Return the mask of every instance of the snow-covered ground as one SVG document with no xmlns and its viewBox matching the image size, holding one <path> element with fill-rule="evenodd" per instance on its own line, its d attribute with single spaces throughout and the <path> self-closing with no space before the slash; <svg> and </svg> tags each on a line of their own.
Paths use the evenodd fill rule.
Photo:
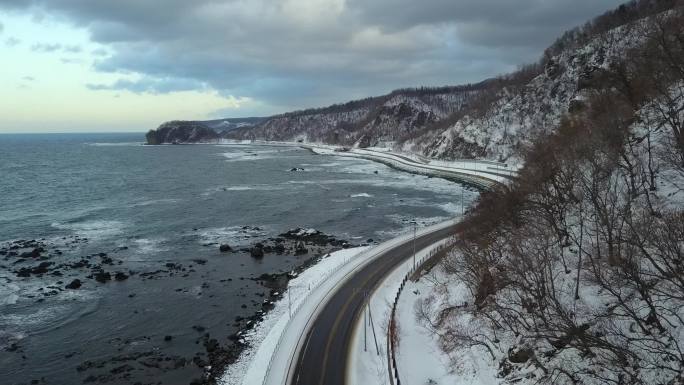
<svg viewBox="0 0 684 385">
<path fill-rule="evenodd" d="M 444 308 L 444 304 L 434 302 L 439 299 L 448 298 L 456 302 L 465 302 L 470 294 L 463 283 L 456 281 L 437 267 L 416 282 L 408 281 L 398 301 L 396 313 L 398 340 L 398 347 L 395 352 L 399 377 L 403 384 L 425 384 L 474 385 L 495 385 L 503 381 L 497 377 L 496 363 L 482 347 L 473 347 L 459 351 L 458 357 L 446 355 L 440 347 L 437 334 L 431 324 L 417 314 L 418 309 L 426 310 L 432 320 L 436 319 L 436 311 Z M 446 297 L 445 290 L 449 293 Z"/>
<path fill-rule="evenodd" d="M 375 292 L 370 293 L 367 308 L 355 327 L 351 349 L 353 357 L 347 370 L 347 376 L 351 384 L 373 385 L 378 384 L 389 384 L 388 347 L 388 328 L 393 302 L 404 278 L 413 268 L 413 259 L 409 259 L 397 267 L 394 271 L 387 275 L 385 279 L 377 288 Z M 432 245 L 416 253 L 416 266 L 420 265 L 434 248 L 446 242 L 446 240 Z"/>
<path fill-rule="evenodd" d="M 399 378 L 402 384 L 442 384 L 465 385 L 496 384 L 500 382 L 496 377 L 496 370 L 488 356 L 476 348 L 469 351 L 458 371 L 451 371 L 453 363 L 452 358 L 445 355 L 440 348 L 435 334 L 430 330 L 430 326 L 416 316 L 416 305 L 440 296 L 435 295 L 449 289 L 452 298 L 456 298 L 460 292 L 467 294 L 463 285 L 453 285 L 453 279 L 450 284 L 447 276 L 436 268 L 416 282 L 408 280 L 398 300 L 395 318 L 395 331 L 397 335 L 395 355 Z M 388 329 L 393 303 L 403 280 L 413 269 L 413 260 L 409 259 L 389 274 L 386 278 L 370 296 L 367 308 L 355 328 L 352 346 L 352 361 L 347 373 L 350 384 L 379 385 L 390 384 L 390 371 L 388 349 Z M 417 255 L 417 266 L 430 255 L 432 251 L 448 242 L 444 240 L 419 251 Z M 431 305 L 430 310 L 440 309 Z"/>
</svg>

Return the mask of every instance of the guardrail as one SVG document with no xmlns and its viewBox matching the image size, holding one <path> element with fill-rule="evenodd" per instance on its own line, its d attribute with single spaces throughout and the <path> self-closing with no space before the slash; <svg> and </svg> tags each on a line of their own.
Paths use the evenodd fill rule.
<svg viewBox="0 0 684 385">
<path fill-rule="evenodd" d="M 417 263 L 406 273 L 395 296 L 391 310 L 390 319 L 387 335 L 388 372 L 391 385 L 401 385 L 401 382 L 396 361 L 396 339 L 394 334 L 396 330 L 396 324 L 395 317 L 397 305 L 402 292 L 407 282 L 411 276 L 421 269 L 424 264 L 445 250 L 453 246 L 456 240 L 453 236 L 433 249 L 425 256 L 419 259 Z"/>
</svg>

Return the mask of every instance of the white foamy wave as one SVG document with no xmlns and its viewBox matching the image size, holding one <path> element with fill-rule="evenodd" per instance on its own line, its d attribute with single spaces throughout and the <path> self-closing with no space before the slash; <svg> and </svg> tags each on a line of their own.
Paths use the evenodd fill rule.
<svg viewBox="0 0 684 385">
<path fill-rule="evenodd" d="M 166 251 L 169 249 L 163 245 L 168 241 L 164 238 L 154 238 L 152 239 L 144 238 L 133 240 L 137 252 L 143 254 L 154 254 Z"/>
<path fill-rule="evenodd" d="M 344 173 L 363 174 L 374 174 L 382 172 L 387 172 L 389 169 L 389 167 L 379 163 L 371 162 L 356 163 L 346 164 L 339 171 Z"/>
<path fill-rule="evenodd" d="M 200 195 L 207 197 L 218 193 L 225 192 L 248 191 L 267 191 L 282 190 L 287 186 L 280 185 L 260 184 L 255 185 L 243 185 L 221 186 L 214 187 L 207 190 Z"/>
<path fill-rule="evenodd" d="M 231 226 L 233 227 L 212 228 L 199 231 L 199 240 L 201 244 L 217 243 L 248 244 L 251 239 L 264 236 L 267 232 L 262 228 L 245 227 L 237 226 Z"/>
<path fill-rule="evenodd" d="M 27 333 L 19 331 L 0 330 L 0 349 L 4 350 L 4 348 L 23 339 L 27 337 Z"/>
<path fill-rule="evenodd" d="M 147 200 L 143 201 L 133 204 L 133 206 L 146 206 L 158 204 L 167 204 L 176 203 L 180 201 L 177 199 L 154 199 L 152 200 Z"/>
<path fill-rule="evenodd" d="M 280 153 L 293 151 L 298 149 L 287 148 L 289 149 L 265 150 L 257 150 L 239 151 L 241 152 L 234 151 L 222 153 L 221 154 L 228 162 L 243 161 L 257 160 L 272 159 L 278 157 Z"/>
<path fill-rule="evenodd" d="M 5 305 L 10 305 L 14 304 L 18 301 L 19 297 L 20 287 L 14 283 L 8 282 L 0 282 L 0 306 Z"/>
<path fill-rule="evenodd" d="M 343 163 L 341 162 L 327 162 L 329 163 L 324 163 L 318 164 L 318 166 L 323 167 L 339 167 L 343 165 Z"/>
<path fill-rule="evenodd" d="M 462 211 L 461 204 L 459 203 L 448 202 L 443 204 L 438 205 L 439 208 L 446 212 L 453 214 L 461 214 Z M 467 208 L 467 202 L 464 202 L 464 208 Z"/>
<path fill-rule="evenodd" d="M 95 220 L 90 221 L 71 223 L 60 223 L 58 222 L 52 223 L 52 227 L 65 230 L 69 230 L 82 237 L 85 237 L 91 239 L 99 239 L 111 237 L 123 233 L 124 223 L 119 221 Z"/>
<path fill-rule="evenodd" d="M 37 308 L 30 313 L 12 314 L 0 314 L 0 324 L 13 325 L 25 327 L 30 327 L 41 326 L 60 317 L 61 315 L 68 314 L 72 307 L 64 304 L 50 304 L 49 306 L 45 305 L 43 307 Z"/>
<path fill-rule="evenodd" d="M 361 197 L 368 198 L 373 197 L 373 195 L 366 193 L 360 193 L 356 194 L 353 194 L 349 196 L 352 198 L 356 198 Z"/>
</svg>

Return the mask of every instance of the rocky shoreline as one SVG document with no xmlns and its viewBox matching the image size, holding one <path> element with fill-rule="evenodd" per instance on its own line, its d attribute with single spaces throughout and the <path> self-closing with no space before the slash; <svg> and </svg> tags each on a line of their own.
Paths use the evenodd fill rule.
<svg viewBox="0 0 684 385">
<path fill-rule="evenodd" d="M 247 246 L 218 242 L 205 243 L 205 247 L 216 248 L 220 255 L 228 258 L 232 254 L 245 254 L 256 260 L 280 257 L 299 257 L 295 268 L 285 272 L 264 273 L 258 276 L 234 278 L 242 281 L 251 281 L 264 288 L 263 292 L 254 293 L 254 298 L 250 300 L 254 312 L 248 316 L 236 315 L 228 324 L 238 331 L 225 338 L 213 336 L 204 325 L 186 325 L 198 334 L 194 341 L 198 347 L 194 356 L 184 356 L 164 353 L 164 343 L 171 343 L 175 338 L 171 335 L 164 336 L 159 349 L 114 354 L 106 359 L 84 360 L 74 368 L 85 383 L 109 383 L 134 382 L 134 372 L 141 370 L 169 372 L 194 366 L 203 373 L 193 384 L 214 384 L 228 365 L 234 362 L 248 345 L 242 335 L 256 326 L 281 297 L 289 281 L 308 267 L 318 262 L 323 256 L 341 249 L 355 246 L 345 240 L 311 229 L 296 228 L 272 237 L 259 239 Z M 57 244 L 45 239 L 14 240 L 0 245 L 0 271 L 4 272 L 8 284 L 33 282 L 43 286 L 24 298 L 40 302 L 67 292 L 104 287 L 125 281 L 152 281 L 164 278 L 184 279 L 190 277 L 211 262 L 202 258 L 192 259 L 191 263 L 167 262 L 152 268 L 141 270 L 131 268 L 124 257 L 129 248 L 124 246 L 112 251 L 104 251 L 77 256 L 80 249 L 90 241 L 85 237 L 71 236 L 61 238 Z M 22 355 L 22 360 L 28 360 L 22 346 L 22 340 L 0 340 L 5 352 Z M 256 227 L 244 226 L 243 232 L 261 230 Z M 220 282 L 203 281 L 202 289 Z M 119 344 L 126 347 L 136 341 L 121 340 Z M 31 383 L 45 383 L 45 379 L 34 379 Z M 127 296 L 134 302 L 136 293 L 132 293 Z M 152 340 L 151 336 L 141 336 L 144 341 Z M 224 278 L 221 282 L 232 282 L 233 278 Z M 78 353 L 67 353 L 68 359 Z M 248 305 L 242 304 L 242 309 L 248 310 Z M 242 294 L 246 299 L 248 294 Z"/>
</svg>

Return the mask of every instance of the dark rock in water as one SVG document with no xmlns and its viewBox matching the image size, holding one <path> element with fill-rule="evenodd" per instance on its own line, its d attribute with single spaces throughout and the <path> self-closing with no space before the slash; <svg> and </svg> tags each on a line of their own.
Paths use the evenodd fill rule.
<svg viewBox="0 0 684 385">
<path fill-rule="evenodd" d="M 254 258 L 260 258 L 264 257 L 264 253 L 263 246 L 260 244 L 256 244 L 255 246 L 250 249 L 250 255 Z"/>
<path fill-rule="evenodd" d="M 172 336 L 168 335 L 167 334 L 164 338 L 164 341 L 168 341 L 167 342 L 172 340 L 173 338 Z"/>
<path fill-rule="evenodd" d="M 19 277 L 28 277 L 32 275 L 37 275 L 44 274 L 48 272 L 48 267 L 52 265 L 52 262 L 41 262 L 40 264 L 34 267 L 30 268 L 22 268 L 14 273 Z"/>
<path fill-rule="evenodd" d="M 302 168 L 295 167 L 293 168 L 292 168 L 288 171 L 292 172 L 304 171 L 306 171 Z"/>
<path fill-rule="evenodd" d="M 108 272 L 102 272 L 102 271 L 94 274 L 93 276 L 96 281 L 102 283 L 106 283 L 106 282 L 111 280 L 111 274 Z"/>
<path fill-rule="evenodd" d="M 228 252 L 232 251 L 232 248 L 227 244 L 221 244 L 219 248 L 220 252 Z"/>
<path fill-rule="evenodd" d="M 278 254 L 283 254 L 285 251 L 285 247 L 282 243 L 278 243 L 273 247 L 274 251 Z"/>
<path fill-rule="evenodd" d="M 79 289 L 82 285 L 81 281 L 78 279 L 74 279 L 73 281 L 65 286 L 66 289 L 73 289 L 71 290 Z"/>
<path fill-rule="evenodd" d="M 18 256 L 21 258 L 36 258 L 40 257 L 41 253 L 45 251 L 44 250 L 42 247 L 37 247 L 39 248 L 34 248 L 32 251 L 23 253 Z"/>
<path fill-rule="evenodd" d="M 116 281 L 121 281 L 125 280 L 129 278 L 129 276 L 122 272 L 116 272 L 114 277 Z"/>
</svg>

